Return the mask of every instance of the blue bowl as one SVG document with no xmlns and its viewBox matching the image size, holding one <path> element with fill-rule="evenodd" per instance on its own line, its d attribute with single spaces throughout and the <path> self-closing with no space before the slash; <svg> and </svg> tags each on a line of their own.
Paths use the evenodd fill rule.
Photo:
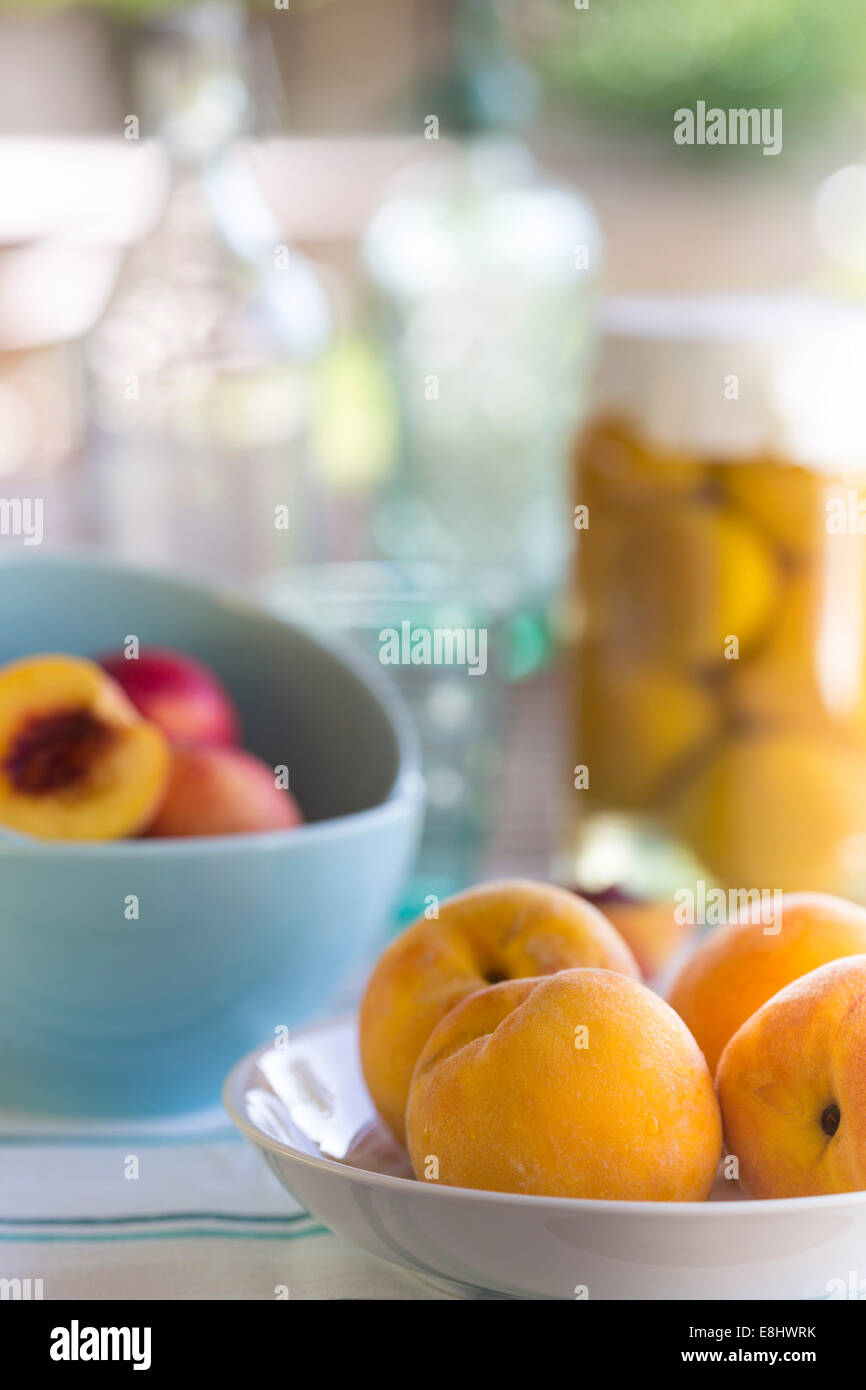
<svg viewBox="0 0 866 1390">
<path fill-rule="evenodd" d="M 288 763 L 292 788 L 309 822 L 298 830 L 190 839 L 88 843 L 49 842 L 0 831 L 0 1106 L 89 1116 L 169 1113 L 218 1102 L 221 1079 L 238 1054 L 304 1020 L 325 1004 L 335 985 L 373 951 L 409 867 L 421 820 L 422 792 L 414 734 L 403 708 L 377 670 L 313 640 L 307 633 L 227 596 L 88 556 L 45 558 L 30 553 L 0 565 L 0 662 L 42 650 L 90 654 L 120 649 L 126 635 L 135 634 L 143 645 L 174 646 L 203 660 L 221 676 L 238 703 L 246 745 L 272 764 Z M 127 920 L 131 894 L 139 898 L 139 919 Z"/>
</svg>

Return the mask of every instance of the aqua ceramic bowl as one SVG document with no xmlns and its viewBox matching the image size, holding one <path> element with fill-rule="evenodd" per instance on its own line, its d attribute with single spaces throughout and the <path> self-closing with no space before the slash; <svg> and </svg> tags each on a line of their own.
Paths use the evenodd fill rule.
<svg viewBox="0 0 866 1390">
<path fill-rule="evenodd" d="M 118 648 L 133 633 L 143 645 L 175 646 L 205 661 L 221 676 L 237 701 L 246 745 L 272 763 L 289 761 L 292 788 L 310 822 L 297 830 L 195 839 L 82 843 L 47 842 L 0 832 L 0 1106 L 98 1117 L 167 1113 L 217 1103 L 223 1074 L 238 1053 L 301 1022 L 325 1005 L 335 986 L 373 952 L 410 864 L 421 820 L 422 790 L 413 731 L 403 708 L 379 673 L 272 616 L 210 591 L 89 556 L 50 558 L 32 552 L 0 565 L 0 662 L 42 650 L 92 654 Z M 131 894 L 140 902 L 138 920 L 127 919 Z"/>
</svg>

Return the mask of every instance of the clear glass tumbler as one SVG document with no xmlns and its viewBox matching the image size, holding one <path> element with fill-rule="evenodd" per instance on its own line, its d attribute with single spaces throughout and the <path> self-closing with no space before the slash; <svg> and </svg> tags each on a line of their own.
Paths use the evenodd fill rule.
<svg viewBox="0 0 866 1390">
<path fill-rule="evenodd" d="M 514 595 L 499 588 L 484 572 L 446 570 L 431 564 L 398 565 L 379 561 L 296 566 L 261 592 L 267 603 L 285 617 L 310 627 L 317 635 L 347 640 L 380 665 L 384 675 L 395 682 L 413 717 L 419 736 L 426 789 L 426 810 L 421 846 L 400 907 L 400 920 L 411 920 L 423 911 L 432 893 L 443 899 L 472 883 L 497 810 L 496 793 L 503 762 L 504 670 L 513 658 L 513 637 L 508 626 Z"/>
</svg>

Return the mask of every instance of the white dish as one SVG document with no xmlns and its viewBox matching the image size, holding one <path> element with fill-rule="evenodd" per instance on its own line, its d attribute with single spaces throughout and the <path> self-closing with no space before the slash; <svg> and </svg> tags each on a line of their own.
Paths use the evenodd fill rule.
<svg viewBox="0 0 866 1390">
<path fill-rule="evenodd" d="M 257 1146 L 280 1181 L 324 1224 L 369 1252 L 438 1280 L 520 1298 L 595 1299 L 823 1299 L 866 1276 L 866 1192 L 774 1201 L 745 1201 L 727 1182 L 717 1198 L 707 1203 L 612 1202 L 503 1194 L 440 1186 L 412 1178 L 407 1156 L 378 1122 L 360 1073 L 355 1021 L 339 1020 L 299 1031 L 282 1046 L 267 1045 L 240 1061 L 227 1078 L 222 1098 L 235 1125 Z"/>
</svg>

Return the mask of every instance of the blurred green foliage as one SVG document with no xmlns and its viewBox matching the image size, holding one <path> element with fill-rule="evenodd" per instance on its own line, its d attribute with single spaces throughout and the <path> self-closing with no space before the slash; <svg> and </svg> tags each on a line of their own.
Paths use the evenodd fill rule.
<svg viewBox="0 0 866 1390">
<path fill-rule="evenodd" d="M 519 51 L 533 60 L 550 93 L 562 93 L 577 101 L 647 123 L 663 121 L 668 132 L 673 109 L 705 100 L 710 107 L 781 106 L 786 113 L 814 117 L 842 102 L 862 103 L 866 81 L 866 3 L 862 0 L 685 0 L 588 0 L 587 9 L 577 9 L 574 0 L 538 0 L 530 7 L 522 0 L 502 0 L 501 11 Z"/>
</svg>

